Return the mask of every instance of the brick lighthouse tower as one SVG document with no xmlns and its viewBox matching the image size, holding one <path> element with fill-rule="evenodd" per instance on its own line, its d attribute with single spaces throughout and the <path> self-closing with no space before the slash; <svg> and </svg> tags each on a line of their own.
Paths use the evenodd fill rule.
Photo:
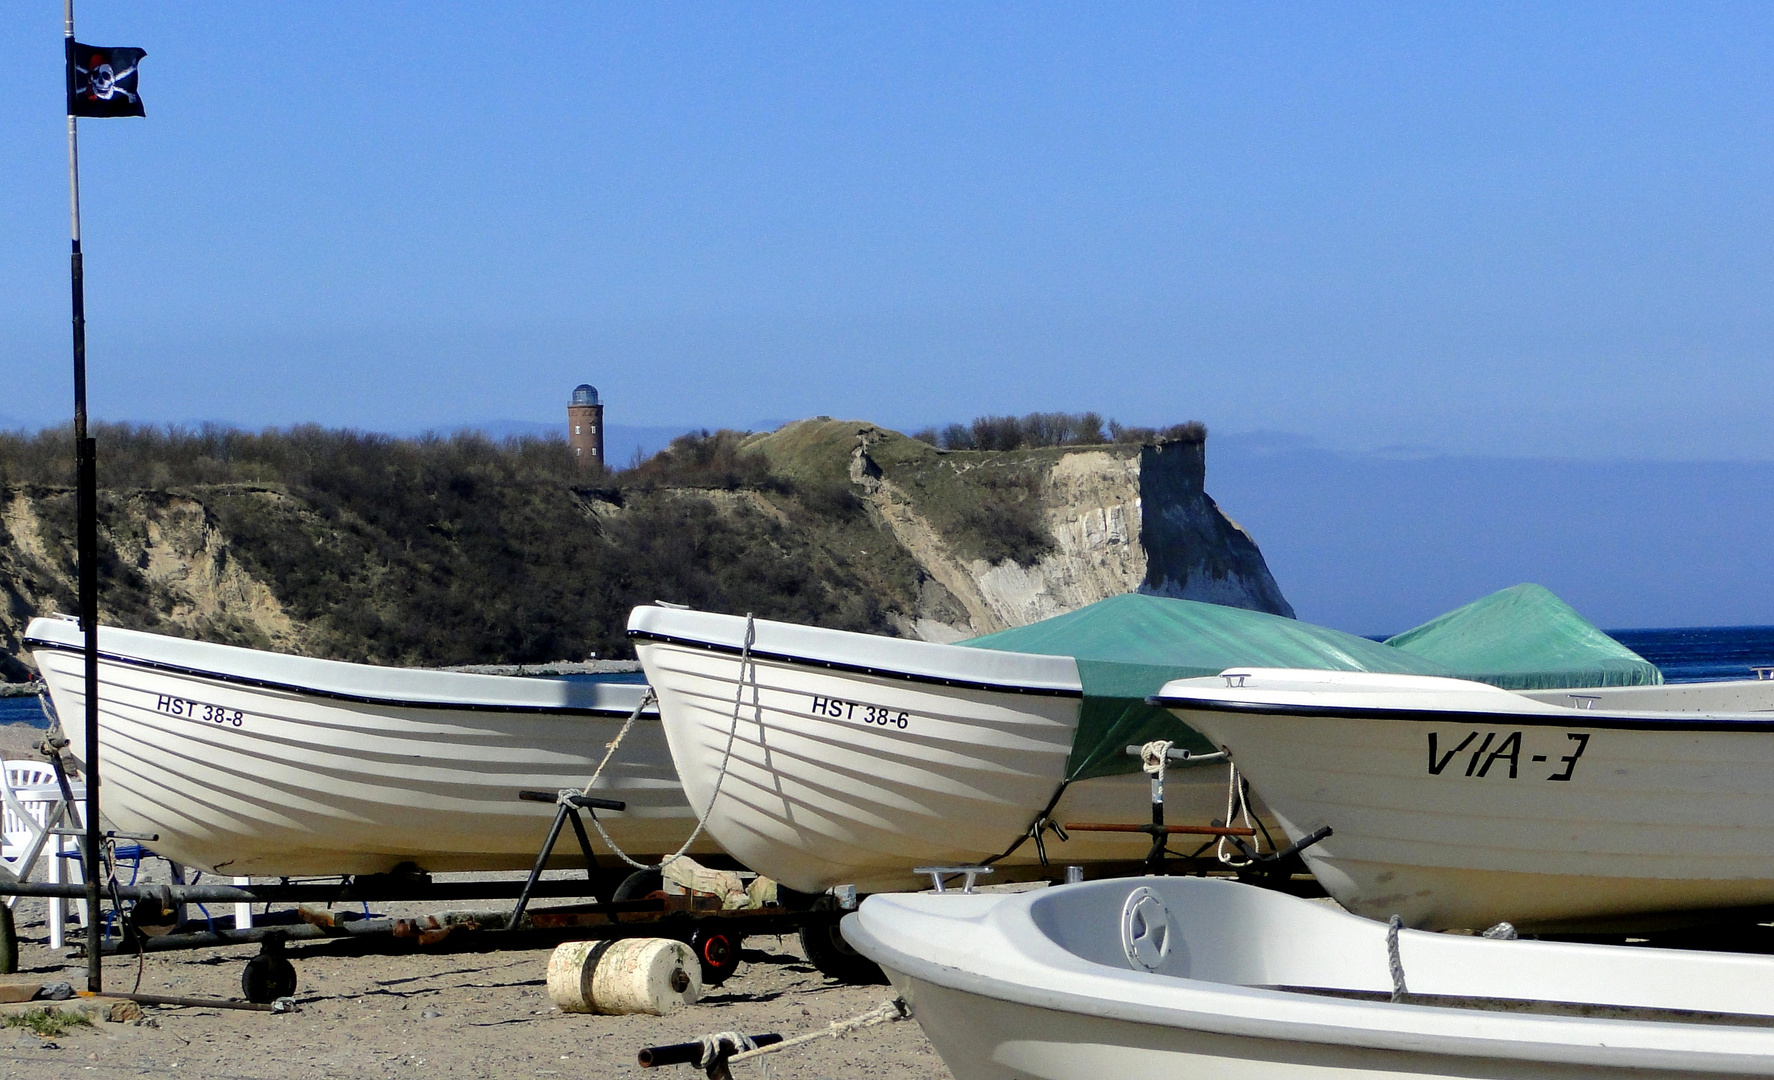
<svg viewBox="0 0 1774 1080">
<path fill-rule="evenodd" d="M 604 412 L 597 389 L 588 384 L 582 384 L 574 389 L 568 408 L 569 442 L 581 467 L 601 466 L 605 465 L 603 417 Z"/>
</svg>

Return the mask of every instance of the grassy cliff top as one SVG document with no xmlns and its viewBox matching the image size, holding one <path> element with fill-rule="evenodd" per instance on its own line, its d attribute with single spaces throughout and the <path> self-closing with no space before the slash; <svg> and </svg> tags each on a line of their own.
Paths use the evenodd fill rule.
<svg viewBox="0 0 1774 1080">
<path fill-rule="evenodd" d="M 852 483 L 854 477 L 877 477 L 893 484 L 964 558 L 978 558 L 994 564 L 1007 559 L 1028 565 L 1053 548 L 1042 515 L 1046 480 L 1057 460 L 1077 453 L 1100 453 L 1122 458 L 1138 457 L 1141 445 L 1125 443 L 1059 446 L 998 451 L 946 450 L 869 422 L 821 417 L 790 423 L 772 433 L 753 435 L 740 445 L 740 452 L 764 457 L 772 472 L 798 482 L 824 485 Z M 857 449 L 863 449 L 867 460 L 858 460 Z"/>
</svg>

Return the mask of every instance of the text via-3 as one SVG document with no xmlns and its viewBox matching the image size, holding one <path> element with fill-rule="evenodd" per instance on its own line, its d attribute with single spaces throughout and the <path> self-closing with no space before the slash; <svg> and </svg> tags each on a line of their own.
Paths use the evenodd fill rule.
<svg viewBox="0 0 1774 1080">
<path fill-rule="evenodd" d="M 1578 760 L 1582 757 L 1591 739 L 1590 733 L 1565 733 L 1563 746 L 1541 747 L 1538 743 L 1555 737 L 1535 731 L 1536 749 L 1545 748 L 1548 753 L 1524 753 L 1524 732 L 1516 731 L 1507 733 L 1472 731 L 1455 743 L 1456 735 L 1443 739 L 1440 732 L 1428 732 L 1428 771 L 1431 776 L 1452 775 L 1477 778 L 1504 777 L 1515 780 L 1523 775 L 1523 761 L 1530 765 L 1552 761 L 1563 767 L 1544 776 L 1544 780 L 1568 782 L 1573 779 Z"/>
</svg>

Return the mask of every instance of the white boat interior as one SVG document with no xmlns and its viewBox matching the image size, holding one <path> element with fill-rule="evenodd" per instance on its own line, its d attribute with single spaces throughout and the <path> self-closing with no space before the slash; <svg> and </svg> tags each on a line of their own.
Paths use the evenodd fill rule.
<svg viewBox="0 0 1774 1080">
<path fill-rule="evenodd" d="M 883 966 L 958 1080 L 1098 1080 L 1102 1077 L 1514 1077 L 1768 1075 L 1774 1056 L 1774 957 L 1500 939 L 1392 929 L 1318 903 L 1217 879 L 1149 877 L 1098 881 L 1015 894 L 901 894 L 870 897 L 842 928 L 851 945 Z"/>
<path fill-rule="evenodd" d="M 1688 683 L 1668 683 L 1651 686 L 1632 686 L 1519 691 L 1523 696 L 1545 703 L 1573 708 L 1631 711 L 1737 713 L 1774 712 L 1774 681 L 1766 678 Z"/>
</svg>

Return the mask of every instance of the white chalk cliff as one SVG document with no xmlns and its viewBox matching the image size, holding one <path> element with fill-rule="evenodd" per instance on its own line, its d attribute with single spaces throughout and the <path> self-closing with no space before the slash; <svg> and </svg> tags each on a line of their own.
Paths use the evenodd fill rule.
<svg viewBox="0 0 1774 1080">
<path fill-rule="evenodd" d="M 929 577 L 916 611 L 899 613 L 901 631 L 928 640 L 949 641 L 1038 621 L 1113 596 L 1136 591 L 1294 616 L 1252 538 L 1205 493 L 1205 444 L 1201 442 L 1051 448 L 1011 452 L 944 452 L 873 424 L 817 419 L 792 424 L 756 444 L 780 463 L 806 456 L 811 445 L 848 441 L 852 447 L 847 477 Z M 1034 502 L 1049 548 L 1030 561 L 979 558 L 935 519 L 948 502 L 968 499 L 970 482 L 992 469 L 1014 469 L 1020 496 Z"/>
</svg>

